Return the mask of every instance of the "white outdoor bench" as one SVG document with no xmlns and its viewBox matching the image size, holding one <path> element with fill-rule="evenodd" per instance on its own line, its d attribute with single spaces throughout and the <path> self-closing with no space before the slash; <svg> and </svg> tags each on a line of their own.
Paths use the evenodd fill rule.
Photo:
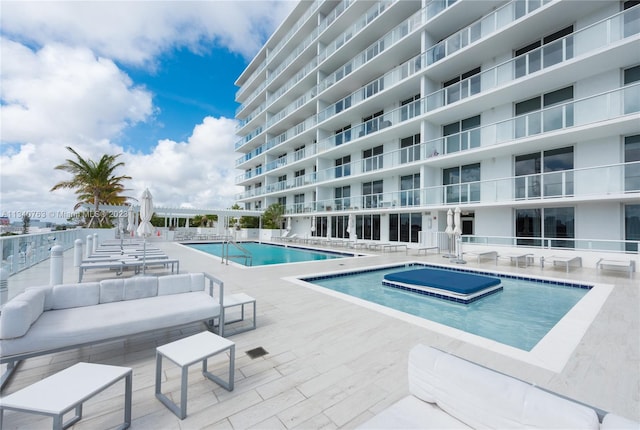
<svg viewBox="0 0 640 430">
<path fill-rule="evenodd" d="M 382 250 L 383 254 L 386 250 L 392 251 L 390 250 L 398 251 L 403 248 L 404 248 L 406 255 L 408 252 L 408 248 L 406 244 L 386 244 L 382 245 Z"/>
<path fill-rule="evenodd" d="M 438 246 L 430 246 L 428 247 L 422 247 L 418 248 L 418 256 L 423 250 L 426 256 L 427 255 L 429 250 L 433 250 L 437 253 L 441 252 Z"/>
</svg>

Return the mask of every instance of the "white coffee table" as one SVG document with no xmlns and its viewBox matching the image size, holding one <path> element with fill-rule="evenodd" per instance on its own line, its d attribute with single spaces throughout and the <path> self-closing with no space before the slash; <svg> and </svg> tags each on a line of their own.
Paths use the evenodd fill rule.
<svg viewBox="0 0 640 430">
<path fill-rule="evenodd" d="M 238 294 L 225 295 L 223 303 L 224 303 L 225 317 L 225 326 L 237 322 L 245 321 L 245 305 L 252 305 L 252 324 L 246 328 L 236 329 L 232 334 L 237 334 L 246 331 L 256 329 L 256 299 L 244 293 L 236 293 Z M 240 315 L 239 319 L 229 320 L 226 317 L 226 312 L 229 308 L 240 307 Z"/>
<path fill-rule="evenodd" d="M 81 362 L 35 383 L 3 398 L 0 404 L 0 429 L 5 409 L 49 416 L 53 417 L 53 430 L 65 429 L 79 421 L 82 417 L 82 407 L 84 402 L 120 380 L 125 378 L 124 423 L 118 428 L 127 429 L 131 423 L 132 385 L 132 368 Z M 65 423 L 63 421 L 63 415 L 75 408 L 75 416 Z"/>
<path fill-rule="evenodd" d="M 187 406 L 188 376 L 188 366 L 202 361 L 202 374 L 229 391 L 233 390 L 234 382 L 235 343 L 231 341 L 207 331 L 173 342 L 156 348 L 156 372 L 155 395 L 159 400 L 181 419 L 186 418 Z M 171 361 L 181 368 L 181 385 L 180 408 L 165 395 L 161 391 L 161 378 L 163 357 Z M 217 354 L 227 351 L 230 350 L 229 365 L 229 378 L 227 382 L 207 370 L 207 359 Z"/>
</svg>

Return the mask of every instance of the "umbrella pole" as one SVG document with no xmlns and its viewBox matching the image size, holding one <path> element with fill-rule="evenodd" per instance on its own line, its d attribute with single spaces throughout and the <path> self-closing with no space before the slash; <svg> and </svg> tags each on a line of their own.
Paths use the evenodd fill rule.
<svg viewBox="0 0 640 430">
<path fill-rule="evenodd" d="M 146 235 L 143 240 L 143 275 L 147 274 L 146 273 Z"/>
</svg>

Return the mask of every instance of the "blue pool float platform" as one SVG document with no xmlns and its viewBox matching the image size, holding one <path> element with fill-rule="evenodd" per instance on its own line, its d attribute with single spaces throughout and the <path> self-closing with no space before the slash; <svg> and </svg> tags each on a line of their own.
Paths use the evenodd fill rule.
<svg viewBox="0 0 640 430">
<path fill-rule="evenodd" d="M 382 284 L 389 287 L 461 303 L 467 304 L 502 290 L 500 278 L 431 268 L 422 268 L 385 275 Z"/>
</svg>

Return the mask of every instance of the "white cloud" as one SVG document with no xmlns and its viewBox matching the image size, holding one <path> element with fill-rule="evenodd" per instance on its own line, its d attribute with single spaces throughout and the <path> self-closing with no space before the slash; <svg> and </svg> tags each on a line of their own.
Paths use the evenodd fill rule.
<svg viewBox="0 0 640 430">
<path fill-rule="evenodd" d="M 147 186 L 152 192 L 155 205 L 164 207 L 227 208 L 233 205 L 235 194 L 242 190 L 235 185 L 235 154 L 232 148 L 237 138 L 234 133 L 236 121 L 231 119 L 206 117 L 201 124 L 196 125 L 191 136 L 184 142 L 165 140 L 159 142 L 148 154 L 123 152 L 122 148 L 103 140 L 72 146 L 83 158 L 97 160 L 104 154 L 122 154 L 118 159 L 126 164 L 114 173 L 131 176 L 132 180 L 124 183 L 129 190 L 126 195 L 138 199 Z M 72 190 L 58 190 L 54 192 L 46 192 L 58 182 L 70 179 L 69 173 L 54 170 L 55 166 L 75 157 L 58 143 L 42 143 L 38 145 L 30 144 L 22 145 L 21 150 L 15 153 L 7 152 L 0 156 L 2 191 L 2 212 L 8 214 L 27 211 L 39 214 L 57 214 L 50 218 L 57 222 L 64 222 L 58 214 L 71 212 L 76 201 Z M 43 217 L 37 214 L 34 219 Z"/>
<path fill-rule="evenodd" d="M 128 175 L 132 177 L 131 186 L 134 198 L 138 198 L 144 189 L 148 187 L 154 197 L 154 204 L 165 207 L 220 208 L 226 208 L 232 205 L 235 196 L 241 189 L 235 186 L 235 176 L 239 172 L 234 169 L 236 155 L 233 151 L 234 144 L 237 139 L 234 132 L 237 122 L 231 119 L 207 117 L 202 123 L 195 126 L 192 134 L 185 143 L 168 140 L 160 141 L 150 154 L 125 154 L 122 159 L 126 162 Z"/>
<path fill-rule="evenodd" d="M 144 153 L 125 152 L 116 142 L 134 123 L 151 121 L 157 108 L 153 103 L 153 94 L 135 83 L 117 64 L 154 68 L 161 55 L 183 47 L 198 53 L 215 45 L 250 58 L 296 3 L 288 1 L 134 1 L 120 2 L 98 1 L 3 1 L 0 19 L 2 60 L 1 64 L 0 113 L 2 147 L 0 151 L 0 184 L 2 196 L 1 212 L 31 211 L 40 214 L 70 212 L 77 201 L 72 190 L 47 191 L 56 183 L 70 178 L 67 173 L 54 170 L 55 166 L 74 156 L 63 148 L 70 145 L 84 157 L 97 160 L 104 154 L 120 154 L 126 166 L 117 173 L 131 176 L 128 195 L 138 198 L 145 187 L 150 187 L 157 205 L 168 207 L 225 208 L 234 203 L 234 195 L 241 190 L 235 184 L 235 120 L 207 117 L 194 127 L 191 137 L 180 142 L 164 139 Z"/>
<path fill-rule="evenodd" d="M 161 53 L 177 47 L 187 47 L 195 51 L 214 43 L 249 58 L 257 52 L 265 38 L 284 18 L 296 3 L 291 1 L 228 1 L 55 1 L 47 2 L 3 1 L 1 22 L 4 33 L 19 36 L 21 40 L 43 45 L 53 40 L 72 46 L 86 46 L 98 54 L 124 63 L 140 65 L 151 62 Z"/>
<path fill-rule="evenodd" d="M 2 123 L 2 140 L 6 142 L 29 142 L 98 140 L 116 136 L 126 127 L 148 118 L 152 113 L 152 95 L 143 88 L 135 86 L 127 75 L 123 72 L 109 59 L 95 57 L 91 51 L 85 48 L 72 48 L 57 44 L 50 44 L 37 51 L 2 37 L 0 43 L 3 58 L 1 69 L 2 86 L 0 92 L 3 104 L 0 108 L 0 119 Z"/>
</svg>

